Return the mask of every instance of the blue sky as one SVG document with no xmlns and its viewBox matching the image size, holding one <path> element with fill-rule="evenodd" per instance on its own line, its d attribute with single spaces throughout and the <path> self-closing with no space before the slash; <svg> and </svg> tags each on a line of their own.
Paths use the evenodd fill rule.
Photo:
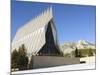
<svg viewBox="0 0 100 75">
<path fill-rule="evenodd" d="M 17 30 L 26 23 L 33 18 L 40 14 L 44 11 L 51 6 L 52 6 L 53 10 L 54 21 L 55 23 L 58 35 L 59 42 L 61 43 L 69 41 L 73 41 L 75 42 L 82 39 L 83 40 L 89 41 L 90 42 L 95 43 L 95 30 L 96 22 L 95 24 L 96 12 L 96 7 L 94 6 L 88 6 L 80 5 L 64 4 L 58 4 L 46 3 L 30 2 L 14 1 L 12 1 L 11 14 L 12 23 L 11 27 L 12 39 L 13 39 L 15 35 Z"/>
</svg>

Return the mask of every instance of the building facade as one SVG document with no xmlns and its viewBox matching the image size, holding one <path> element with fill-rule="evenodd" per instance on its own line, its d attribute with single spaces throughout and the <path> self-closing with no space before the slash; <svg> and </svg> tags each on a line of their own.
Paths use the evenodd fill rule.
<svg viewBox="0 0 100 75">
<path fill-rule="evenodd" d="M 15 48 L 17 51 L 19 47 L 23 44 L 24 44 L 27 50 L 28 56 L 30 57 L 32 55 L 36 56 L 37 55 L 41 56 L 46 55 L 50 56 L 53 55 L 61 55 L 61 54 L 58 41 L 57 37 L 57 33 L 56 28 L 54 24 L 52 9 L 53 8 L 50 8 L 48 9 L 41 14 L 35 18 L 31 20 L 27 23 L 18 29 L 18 30 L 12 42 L 12 52 Z"/>
</svg>

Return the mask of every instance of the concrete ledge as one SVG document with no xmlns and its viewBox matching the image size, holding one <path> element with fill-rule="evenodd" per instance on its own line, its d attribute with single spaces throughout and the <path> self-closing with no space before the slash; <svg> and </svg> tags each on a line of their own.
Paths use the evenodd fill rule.
<svg viewBox="0 0 100 75">
<path fill-rule="evenodd" d="M 41 68 L 53 67 L 57 66 L 68 65 L 75 64 L 79 64 L 80 62 L 80 58 L 69 58 L 57 56 L 34 56 L 33 65 L 34 69 Z"/>
</svg>

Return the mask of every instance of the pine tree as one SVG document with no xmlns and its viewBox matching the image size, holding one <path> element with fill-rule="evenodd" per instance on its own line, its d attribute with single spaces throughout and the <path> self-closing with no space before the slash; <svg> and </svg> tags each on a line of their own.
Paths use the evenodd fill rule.
<svg viewBox="0 0 100 75">
<path fill-rule="evenodd" d="M 88 56 L 93 56 L 93 52 L 90 48 L 89 50 L 89 52 Z"/>
<path fill-rule="evenodd" d="M 33 69 L 34 57 L 32 54 L 29 65 L 29 69 Z"/>
<path fill-rule="evenodd" d="M 79 52 L 77 48 L 77 46 L 75 52 L 75 57 L 79 57 Z"/>
<path fill-rule="evenodd" d="M 24 45 L 24 44 L 20 47 L 19 48 L 19 53 L 18 51 L 19 56 L 18 54 L 18 60 L 19 70 L 23 70 L 27 69 L 29 59 L 28 61 L 28 59 L 27 52 L 26 54 L 26 49 Z"/>
<path fill-rule="evenodd" d="M 13 51 L 11 55 L 11 61 L 12 59 L 11 64 L 11 68 L 15 70 L 17 67 L 18 69 L 18 62 L 17 64 L 18 60 L 18 53 L 16 49 L 14 50 Z"/>
</svg>

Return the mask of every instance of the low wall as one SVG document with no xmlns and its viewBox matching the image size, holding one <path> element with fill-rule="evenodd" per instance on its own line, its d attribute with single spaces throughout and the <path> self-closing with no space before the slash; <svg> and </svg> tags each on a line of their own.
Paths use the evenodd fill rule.
<svg viewBox="0 0 100 75">
<path fill-rule="evenodd" d="M 43 68 L 52 67 L 64 65 L 78 64 L 80 63 L 80 59 L 78 58 L 68 58 L 64 57 L 50 56 L 34 56 L 33 65 L 34 69 L 39 68 Z"/>
</svg>

